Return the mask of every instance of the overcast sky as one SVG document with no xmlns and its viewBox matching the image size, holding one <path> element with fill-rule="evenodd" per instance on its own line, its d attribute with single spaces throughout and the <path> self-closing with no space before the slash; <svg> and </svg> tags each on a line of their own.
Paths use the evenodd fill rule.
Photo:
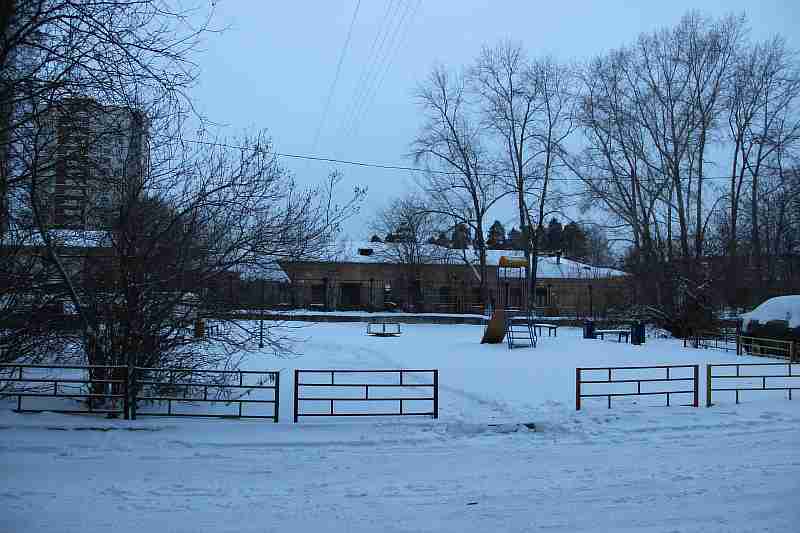
<svg viewBox="0 0 800 533">
<path fill-rule="evenodd" d="M 330 105 L 326 105 L 358 0 L 330 0 L 281 2 L 268 0 L 225 0 L 218 2 L 216 24 L 229 28 L 224 33 L 210 36 L 198 58 L 202 76 L 194 94 L 199 109 L 211 119 L 225 125 L 225 135 L 264 129 L 271 135 L 279 152 L 359 161 L 406 165 L 412 163 L 404 155 L 421 122 L 411 92 L 437 62 L 457 68 L 472 63 L 483 45 L 493 45 L 508 39 L 521 42 L 530 55 L 551 54 L 562 60 L 582 60 L 632 41 L 639 33 L 674 25 L 692 7 L 715 17 L 733 12 L 747 14 L 754 38 L 761 39 L 780 32 L 794 49 L 800 48 L 800 0 L 671 0 L 667 1 L 581 0 L 540 1 L 416 0 L 361 0 Z M 368 186 L 369 192 L 361 214 L 347 225 L 346 232 L 353 238 L 368 237 L 365 226 L 376 209 L 414 184 L 408 173 L 285 159 L 281 161 L 305 183 L 322 180 L 331 170 L 339 169 L 345 177 L 342 187 Z"/>
</svg>

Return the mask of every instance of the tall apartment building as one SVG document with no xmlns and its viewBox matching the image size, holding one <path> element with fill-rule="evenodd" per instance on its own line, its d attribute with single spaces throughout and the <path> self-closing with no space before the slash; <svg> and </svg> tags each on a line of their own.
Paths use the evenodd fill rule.
<svg viewBox="0 0 800 533">
<path fill-rule="evenodd" d="M 148 121 L 140 111 L 118 106 L 104 106 L 89 98 L 71 98 L 61 102 L 49 112 L 44 134 L 46 147 L 44 151 L 46 163 L 40 173 L 45 192 L 42 196 L 42 207 L 51 227 L 69 229 L 105 229 L 112 223 L 114 212 L 128 190 L 141 184 L 148 165 Z"/>
</svg>

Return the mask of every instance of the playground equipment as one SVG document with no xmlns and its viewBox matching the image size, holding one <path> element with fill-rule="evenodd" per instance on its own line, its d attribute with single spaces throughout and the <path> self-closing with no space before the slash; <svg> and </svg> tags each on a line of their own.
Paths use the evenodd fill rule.
<svg viewBox="0 0 800 533">
<path fill-rule="evenodd" d="M 385 320 L 373 320 L 368 323 L 367 328 L 367 335 L 382 337 L 390 337 L 399 336 L 401 333 L 400 325 L 401 324 Z"/>
<path fill-rule="evenodd" d="M 532 314 L 529 309 L 527 279 L 525 275 L 525 270 L 527 263 L 524 258 L 502 256 L 499 262 L 497 291 L 494 300 L 495 306 L 490 319 L 485 329 L 481 343 L 497 344 L 506 339 L 509 349 L 524 346 L 536 347 L 537 340 Z"/>
<path fill-rule="evenodd" d="M 537 343 L 537 337 L 533 325 L 533 319 L 530 313 L 526 311 L 513 314 L 506 314 L 506 338 L 509 350 L 518 347 L 531 347 L 535 348 Z"/>
</svg>

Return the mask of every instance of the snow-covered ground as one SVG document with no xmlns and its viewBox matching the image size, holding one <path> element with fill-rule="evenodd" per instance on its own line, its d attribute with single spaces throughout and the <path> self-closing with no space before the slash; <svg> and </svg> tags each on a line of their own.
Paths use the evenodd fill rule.
<svg viewBox="0 0 800 533">
<path fill-rule="evenodd" d="M 508 351 L 504 345 L 480 345 L 481 325 L 405 325 L 399 338 L 367 337 L 364 323 L 326 324 L 292 330 L 302 354 L 290 359 L 251 357 L 246 365 L 253 369 L 282 369 L 281 422 L 151 418 L 131 422 L 55 414 L 17 415 L 5 404 L 0 411 L 0 531 L 117 532 L 410 531 L 794 531 L 800 519 L 795 502 L 800 485 L 800 397 L 788 402 L 785 392 L 743 394 L 740 406 L 729 396 L 716 396 L 714 408 L 660 407 L 663 397 L 615 401 L 613 410 L 606 409 L 604 400 L 584 400 L 584 410 L 575 412 L 575 367 L 770 361 L 708 350 L 684 349 L 678 340 L 651 339 L 642 347 L 580 339 L 580 330 L 561 328 L 557 338 L 543 337 L 538 348 Z M 439 368 L 440 418 L 303 419 L 292 424 L 292 370 L 296 368 Z M 703 366 L 700 399 L 705 399 Z"/>
</svg>

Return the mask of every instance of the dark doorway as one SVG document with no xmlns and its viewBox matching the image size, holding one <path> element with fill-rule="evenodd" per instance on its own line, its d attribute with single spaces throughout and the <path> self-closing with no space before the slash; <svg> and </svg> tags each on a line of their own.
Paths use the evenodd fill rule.
<svg viewBox="0 0 800 533">
<path fill-rule="evenodd" d="M 361 287 L 359 283 L 343 283 L 340 287 L 341 292 L 340 295 L 340 306 L 344 308 L 359 308 L 361 305 Z"/>
<path fill-rule="evenodd" d="M 537 287 L 536 290 L 536 307 L 544 307 L 549 305 L 548 298 L 548 292 L 547 288 L 543 288 Z"/>
<path fill-rule="evenodd" d="M 322 284 L 317 284 L 312 286 L 311 293 L 311 305 L 325 305 L 325 286 Z"/>
</svg>

